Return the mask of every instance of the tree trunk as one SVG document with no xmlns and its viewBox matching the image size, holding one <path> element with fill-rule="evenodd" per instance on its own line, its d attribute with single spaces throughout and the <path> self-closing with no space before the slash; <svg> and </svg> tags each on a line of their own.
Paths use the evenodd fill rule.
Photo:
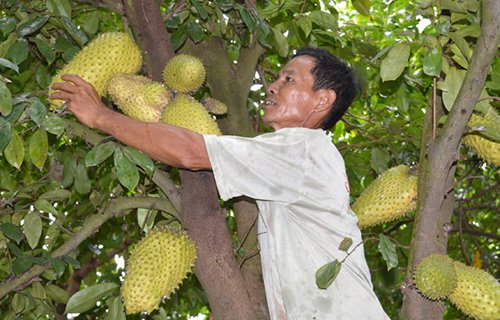
<svg viewBox="0 0 500 320">
<path fill-rule="evenodd" d="M 449 114 L 445 123 L 434 140 L 432 135 L 427 132 L 427 138 L 422 145 L 422 149 L 428 147 L 421 155 L 419 163 L 419 198 L 417 204 L 417 213 L 413 233 L 407 275 L 410 280 L 412 276 L 413 270 L 420 260 L 433 253 L 446 253 L 447 236 L 442 226 L 450 220 L 452 207 L 449 203 L 454 201 L 453 189 L 455 166 L 459 153 L 460 141 L 469 118 L 479 97 L 492 62 L 497 52 L 500 41 L 500 22 L 497 18 L 500 14 L 500 0 L 483 0 L 482 5 L 482 31 L 474 50 L 466 76 L 452 109 Z M 401 319 L 442 319 L 443 306 L 439 303 L 423 298 L 417 291 L 414 285 L 408 285 L 404 290 L 404 295 Z M 432 113 L 429 109 L 427 114 Z"/>
<path fill-rule="evenodd" d="M 181 170 L 182 187 L 180 221 L 196 244 L 198 253 L 196 268 L 196 274 L 208 298 L 211 309 L 217 319 L 254 319 L 252 307 L 240 272 L 233 253 L 231 239 L 228 232 L 224 214 L 218 202 L 217 193 L 212 174 L 205 172 L 193 172 Z M 125 10 L 135 36 L 143 51 L 146 73 L 154 80 L 161 80 L 161 74 L 165 64 L 174 54 L 170 42 L 168 34 L 163 23 L 158 2 L 154 0 L 127 0 L 125 4 Z"/>
<path fill-rule="evenodd" d="M 197 245 L 197 253 L 196 274 L 201 283 L 210 303 L 211 309 L 216 319 L 232 319 L 251 320 L 255 319 L 252 305 L 247 293 L 242 276 L 232 250 L 232 241 L 227 228 L 225 211 L 220 207 L 217 196 L 217 192 L 212 172 L 194 172 L 182 170 L 181 175 L 183 189 L 181 199 L 182 203 L 181 216 L 182 225 Z"/>
<path fill-rule="evenodd" d="M 220 100 L 228 106 L 228 112 L 225 118 L 218 122 L 223 134 L 232 134 L 240 136 L 254 136 L 255 134 L 248 117 L 247 100 L 258 60 L 264 50 L 256 44 L 247 48 L 242 48 L 240 52 L 239 63 L 235 65 L 230 59 L 221 39 L 213 37 L 211 40 L 197 44 L 188 42 L 181 50 L 199 57 L 207 68 L 207 84 L 211 90 L 213 97 Z M 237 222 L 238 238 L 247 255 L 241 263 L 241 270 L 250 299 L 254 307 L 254 319 L 264 320 L 269 318 L 260 262 L 260 256 L 257 241 L 256 223 L 258 211 L 254 203 L 243 200 L 234 202 L 235 217 Z M 220 72 L 226 69 L 230 72 Z"/>
</svg>

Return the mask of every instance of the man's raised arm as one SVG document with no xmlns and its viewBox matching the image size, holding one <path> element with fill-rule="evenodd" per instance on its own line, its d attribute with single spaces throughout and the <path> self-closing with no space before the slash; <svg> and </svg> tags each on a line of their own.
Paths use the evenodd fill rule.
<svg viewBox="0 0 500 320">
<path fill-rule="evenodd" d="M 67 82 L 54 83 L 52 90 L 57 90 L 50 95 L 49 99 L 60 99 L 66 101 L 66 107 L 84 124 L 91 128 L 95 128 L 115 137 L 123 143 L 142 151 L 154 159 L 172 166 L 194 170 L 211 169 L 209 160 L 203 136 L 190 130 L 161 123 L 150 123 L 139 121 L 107 108 L 101 100 L 92 85 L 75 75 L 65 75 L 61 78 Z"/>
</svg>

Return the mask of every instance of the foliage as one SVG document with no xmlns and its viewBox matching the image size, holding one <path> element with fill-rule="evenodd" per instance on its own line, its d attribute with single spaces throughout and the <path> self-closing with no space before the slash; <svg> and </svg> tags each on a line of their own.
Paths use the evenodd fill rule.
<svg viewBox="0 0 500 320">
<path fill-rule="evenodd" d="M 147 196 L 152 199 L 165 198 L 153 180 L 155 170 L 168 169 L 139 152 L 104 136 L 83 134 L 71 116 L 63 111 L 50 111 L 46 99 L 47 87 L 55 73 L 98 33 L 111 30 L 124 30 L 126 23 L 121 14 L 102 8 L 67 0 L 25 1 L 7 0 L 0 10 L 0 279 L 3 283 L 37 266 L 48 265 L 46 270 L 0 299 L 0 318 L 13 319 L 17 313 L 28 319 L 53 318 L 67 308 L 80 313 L 78 319 L 105 318 L 114 319 L 124 318 L 117 285 L 121 283 L 123 270 L 122 259 L 127 257 L 129 245 L 137 242 L 141 235 L 161 220 L 175 221 L 175 210 L 132 206 L 102 224 L 97 232 L 85 237 L 75 249 L 61 255 L 53 255 L 59 247 L 78 236 L 88 218 L 102 215 L 107 205 L 116 199 Z M 353 201 L 382 171 L 399 164 L 418 165 L 425 112 L 442 97 L 444 116 L 436 121 L 436 126 L 442 124 L 452 105 L 469 64 L 472 50 L 480 31 L 479 1 L 428 0 L 410 1 L 361 0 L 326 2 L 316 0 L 260 1 L 253 7 L 229 0 L 207 1 L 163 1 L 161 8 L 173 47 L 179 50 L 188 40 L 199 43 L 215 37 L 222 38 L 230 58 L 236 62 L 241 49 L 257 42 L 267 50 L 260 61 L 247 107 L 260 131 L 269 130 L 260 123 L 260 104 L 266 87 L 296 48 L 304 46 L 322 46 L 353 64 L 367 89 L 332 131 L 332 139 L 345 158 Z M 457 170 L 455 187 L 457 204 L 450 228 L 449 255 L 455 259 L 480 266 L 498 276 L 498 235 L 499 174 L 496 168 L 484 162 L 469 150 L 463 147 Z M 376 291 L 386 311 L 395 319 L 401 306 L 400 284 L 404 282 L 413 220 L 411 215 L 405 219 L 372 228 L 364 233 L 366 253 Z M 153 319 L 186 319 L 188 315 L 209 314 L 206 298 L 196 278 L 192 275 Z M 500 89 L 500 60 L 497 56 L 475 112 L 483 112 L 492 105 L 497 108 Z M 462 316 L 450 305 L 445 316 L 450 319 Z"/>
</svg>

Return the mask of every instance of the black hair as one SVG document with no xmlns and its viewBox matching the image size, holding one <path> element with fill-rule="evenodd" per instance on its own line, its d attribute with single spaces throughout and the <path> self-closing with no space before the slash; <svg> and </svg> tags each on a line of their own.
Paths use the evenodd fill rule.
<svg viewBox="0 0 500 320">
<path fill-rule="evenodd" d="M 305 47 L 298 50 L 294 57 L 305 55 L 315 58 L 315 65 L 311 70 L 314 79 L 313 90 L 328 89 L 334 90 L 336 94 L 336 98 L 328 114 L 322 124 L 322 129 L 326 130 L 334 126 L 337 121 L 340 120 L 354 99 L 360 95 L 362 88 L 359 78 L 356 72 L 343 61 L 324 49 L 320 48 Z"/>
</svg>

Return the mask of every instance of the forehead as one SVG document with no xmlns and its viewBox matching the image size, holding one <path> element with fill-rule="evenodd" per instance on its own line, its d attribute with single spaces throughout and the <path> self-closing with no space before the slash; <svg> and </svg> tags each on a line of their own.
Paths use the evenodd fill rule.
<svg viewBox="0 0 500 320">
<path fill-rule="evenodd" d="M 315 58 L 310 56 L 305 55 L 301 55 L 294 58 L 287 63 L 283 68 L 280 73 L 283 74 L 297 74 L 305 77 L 308 76 L 312 76 L 311 71 L 314 67 L 316 63 Z"/>
</svg>

